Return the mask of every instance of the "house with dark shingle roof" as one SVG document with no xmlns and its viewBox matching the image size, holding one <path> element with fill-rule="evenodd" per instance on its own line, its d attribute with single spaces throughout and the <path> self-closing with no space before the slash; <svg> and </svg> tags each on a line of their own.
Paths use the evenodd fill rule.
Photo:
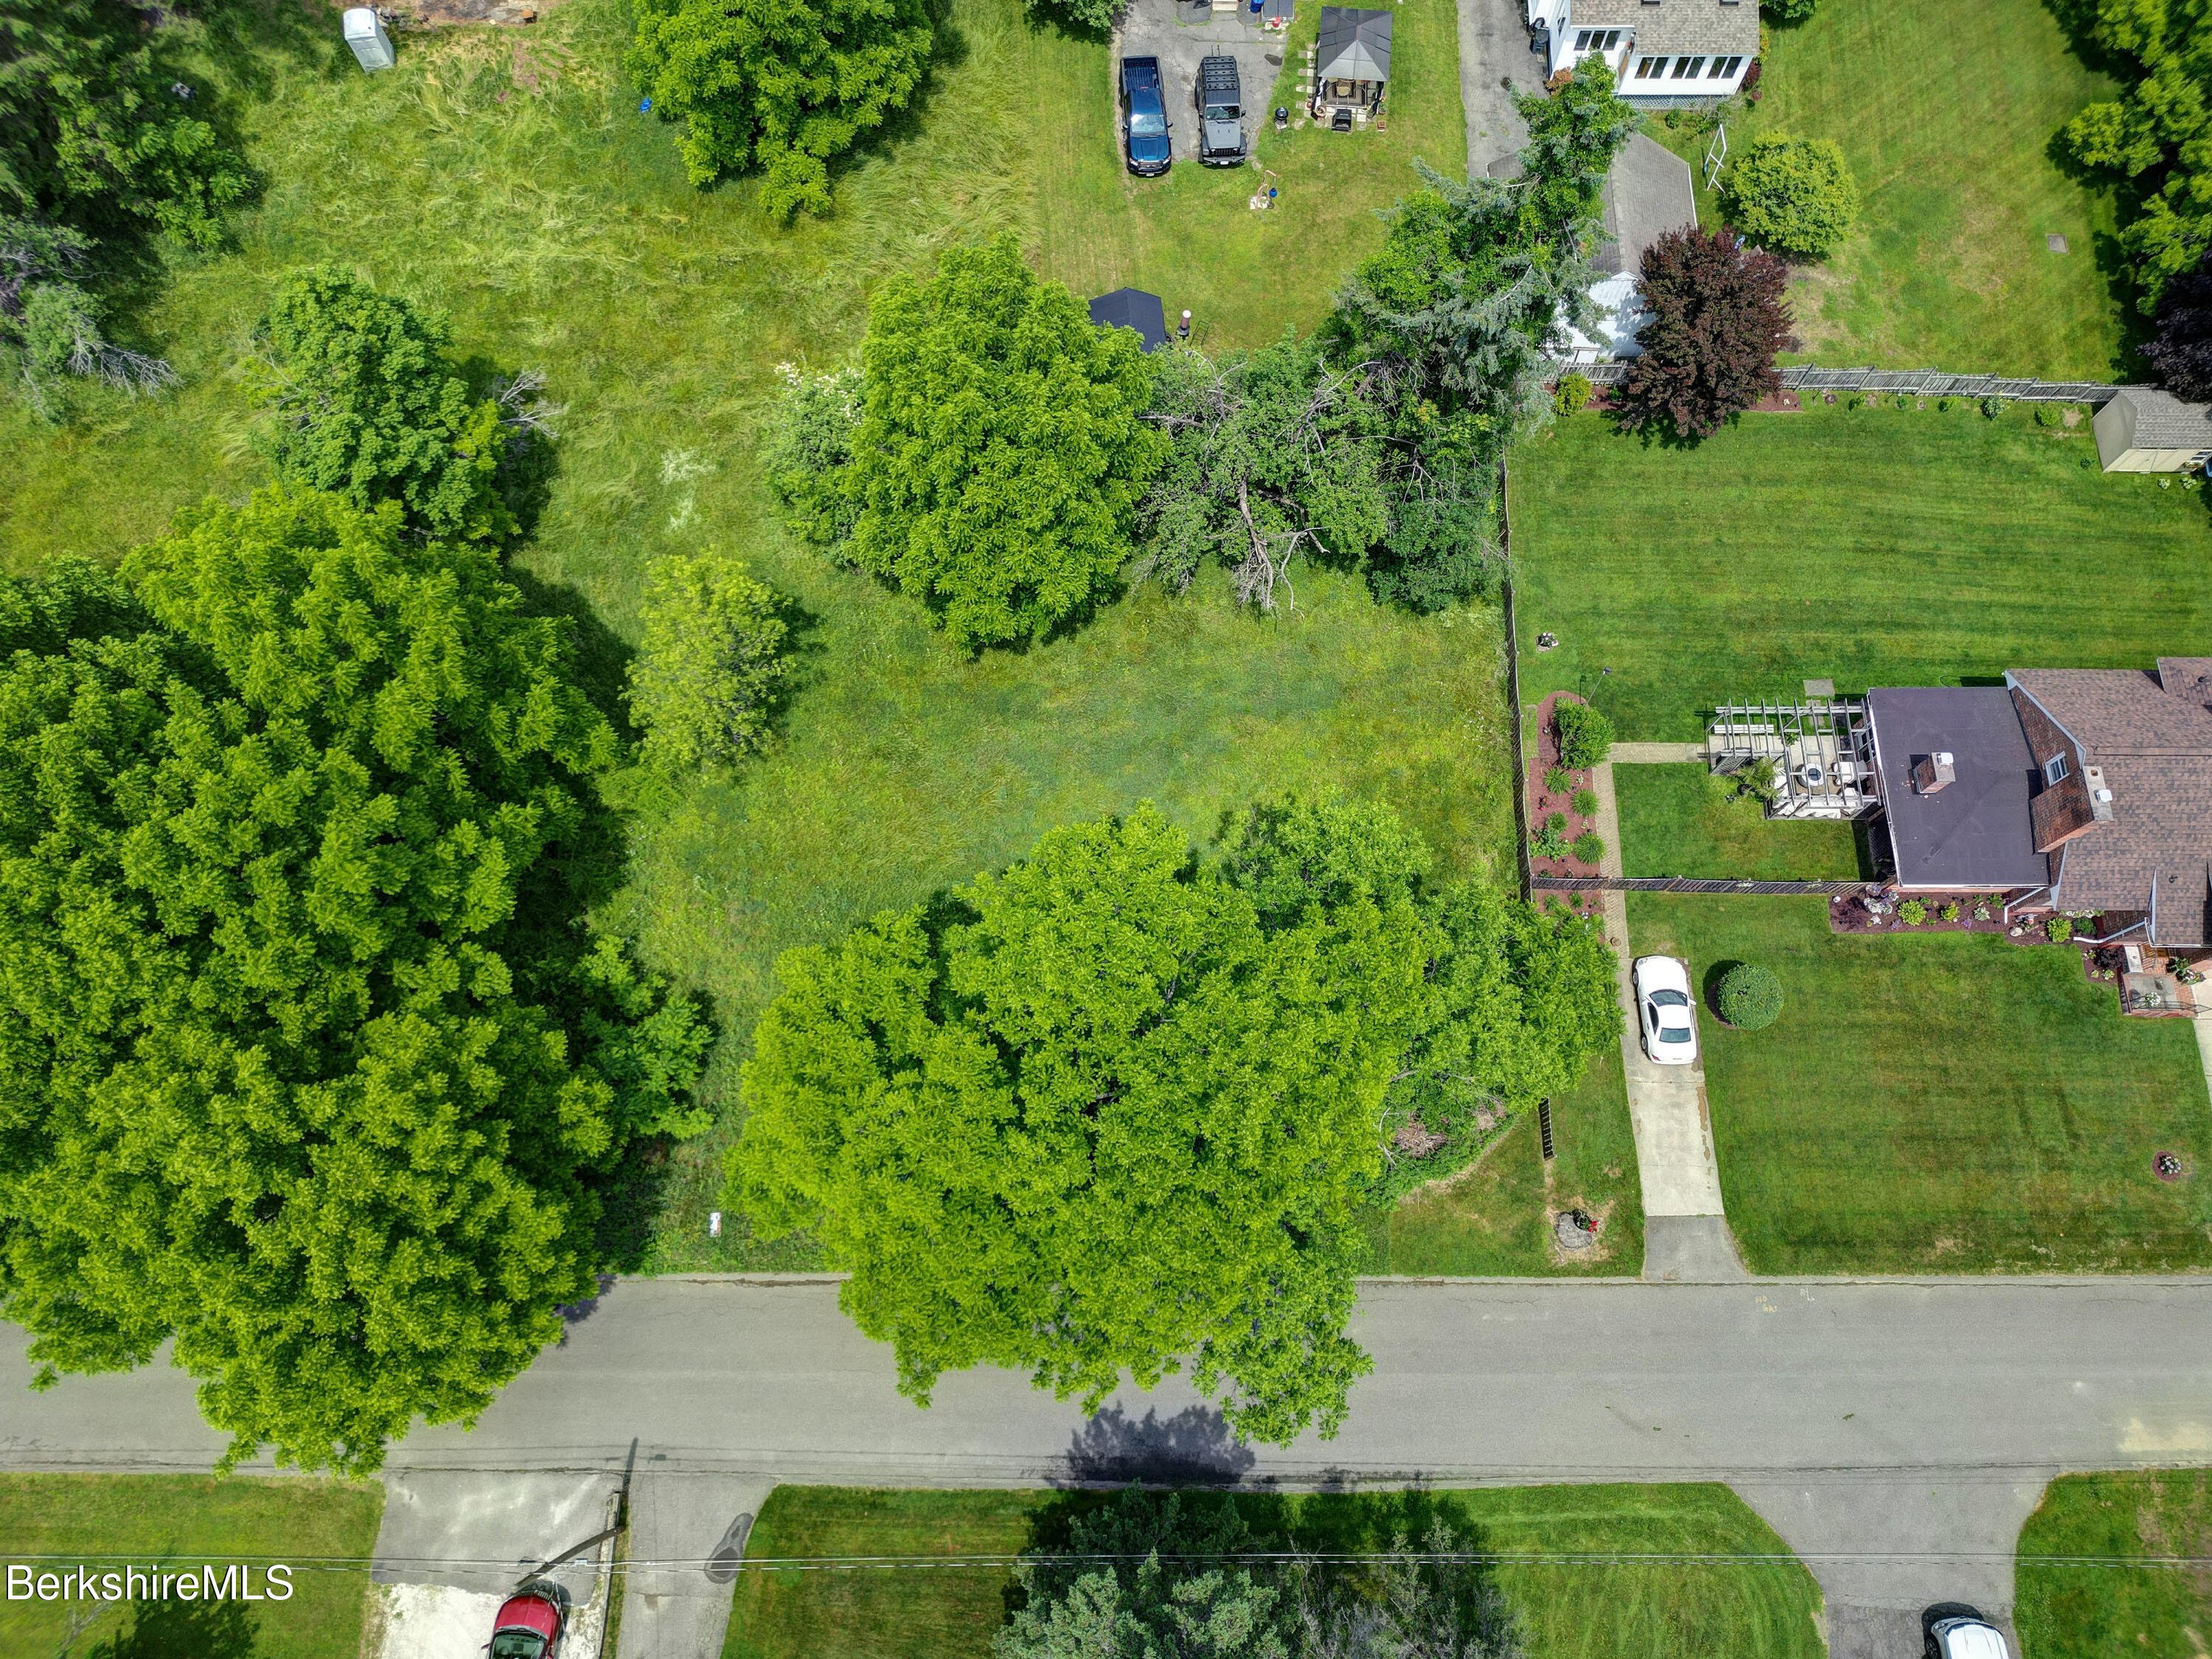
<svg viewBox="0 0 2212 1659">
<path fill-rule="evenodd" d="M 1602 57 L 1615 74 L 1620 96 L 1654 107 L 1705 102 L 1732 94 L 1741 88 L 1746 70 L 1759 52 L 1759 23 L 1757 0 L 1528 0 L 1528 21 L 1546 50 L 1547 73 L 1554 75 L 1593 55 Z"/>
<path fill-rule="evenodd" d="M 2212 657 L 2164 657 L 2153 670 L 2013 670 L 2002 687 L 1876 689 L 1867 696 L 1899 885 L 1921 890 L 2021 890 L 2013 907 L 2103 916 L 2100 937 L 2179 950 L 2212 947 Z"/>
</svg>

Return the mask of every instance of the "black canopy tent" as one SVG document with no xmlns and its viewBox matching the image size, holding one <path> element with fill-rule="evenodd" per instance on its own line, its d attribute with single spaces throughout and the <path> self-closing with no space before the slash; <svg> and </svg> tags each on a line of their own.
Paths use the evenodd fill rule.
<svg viewBox="0 0 2212 1659">
<path fill-rule="evenodd" d="M 1127 327 L 1139 333 L 1145 350 L 1150 351 L 1162 348 L 1169 342 L 1162 298 L 1148 292 L 1126 287 L 1089 301 L 1089 316 L 1095 325 Z"/>
<path fill-rule="evenodd" d="M 1389 77 L 1392 50 L 1392 14 L 1388 10 L 1324 7 L 1321 15 L 1316 70 L 1315 114 L 1334 106 L 1371 110 L 1379 106 L 1383 86 Z"/>
</svg>

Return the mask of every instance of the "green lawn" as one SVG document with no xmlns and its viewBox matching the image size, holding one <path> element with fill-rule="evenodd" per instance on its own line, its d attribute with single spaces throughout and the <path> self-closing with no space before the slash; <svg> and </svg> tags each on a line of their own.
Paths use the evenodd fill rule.
<svg viewBox="0 0 2212 1659">
<path fill-rule="evenodd" d="M 810 1265 L 809 1246 L 760 1247 L 738 1224 L 706 1238 L 736 1109 L 734 1076 L 781 952 L 1004 864 L 1051 825 L 1155 799 L 1206 846 L 1225 812 L 1277 791 L 1334 787 L 1389 799 L 1431 840 L 1442 878 L 1510 868 L 1511 800 L 1499 622 L 1492 607 L 1416 620 L 1377 608 L 1352 577 L 1299 569 L 1297 611 L 1267 619 L 1235 611 L 1219 579 L 1177 600 L 1143 588 L 1066 640 L 969 661 L 946 647 L 911 604 L 784 536 L 754 468 L 757 428 L 782 362 L 830 363 L 858 345 L 868 291 L 891 272 L 929 270 L 942 247 L 1010 228 L 1081 291 L 1145 280 L 1201 312 L 1212 344 L 1254 343 L 1316 322 L 1349 264 L 1382 232 L 1370 212 L 1412 185 L 1414 152 L 1449 170 L 1464 155 L 1450 4 L 1416 0 L 1404 9 L 1391 131 L 1343 139 L 1310 131 L 1262 142 L 1290 205 L 1256 216 L 1242 204 L 1254 174 L 1178 167 L 1164 190 L 1128 181 L 1114 155 L 1108 46 L 1029 28 L 1018 0 L 950 0 L 941 60 L 921 106 L 836 173 L 836 214 L 782 228 L 761 216 L 750 180 L 702 193 L 686 184 L 670 135 L 619 77 L 629 14 L 618 0 L 571 0 L 527 32 L 471 28 L 402 39 L 398 70 L 361 76 L 329 27 L 302 45 L 289 11 L 269 0 L 268 28 L 228 73 L 260 77 L 261 94 L 235 112 L 268 191 L 228 255 L 178 261 L 137 325 L 186 376 L 175 397 L 96 404 L 75 428 L 39 428 L 13 399 L 0 405 L 0 565 L 26 572 L 61 550 L 112 558 L 204 494 L 237 495 L 264 478 L 236 367 L 275 280 L 298 264 L 333 259 L 454 315 L 460 349 L 498 366 L 543 365 L 564 416 L 550 503 L 513 564 L 542 600 L 576 616 L 593 676 L 618 684 L 649 557 L 712 542 L 738 549 L 804 611 L 805 678 L 775 750 L 732 783 L 697 783 L 641 812 L 631 836 L 634 881 L 605 910 L 665 969 L 711 994 L 722 1036 L 707 1087 L 724 1121 L 664 1169 L 655 1245 L 635 1265 L 675 1269 Z"/>
<path fill-rule="evenodd" d="M 1031 62 L 1042 82 L 1043 157 L 1036 187 L 1039 268 L 1089 295 L 1131 284 L 1161 295 L 1171 321 L 1183 307 L 1194 311 L 1194 338 L 1210 348 L 1268 343 L 1293 324 L 1308 329 L 1323 315 L 1353 264 L 1381 245 L 1385 228 L 1376 212 L 1419 186 L 1416 157 L 1449 177 L 1465 173 L 1465 118 L 1459 94 L 1456 11 L 1453 0 L 1406 0 L 1394 9 L 1394 57 L 1384 131 L 1334 134 L 1313 125 L 1277 135 L 1268 117 L 1277 105 L 1299 112 L 1296 66 L 1318 34 L 1319 7 L 1302 6 L 1282 46 L 1283 80 L 1262 104 L 1263 88 L 1247 88 L 1248 123 L 1259 168 L 1205 168 L 1181 152 L 1188 121 L 1176 118 L 1178 160 L 1164 179 L 1134 179 L 1122 165 L 1110 70 L 1103 47 L 1048 36 L 1036 41 Z M 1270 185 L 1279 191 L 1274 209 L 1253 211 L 1249 198 Z"/>
<path fill-rule="evenodd" d="M 1882 0 L 1823 0 L 1808 22 L 1766 27 L 1760 104 L 1730 112 L 1727 135 L 1732 150 L 1761 131 L 1832 138 L 1843 149 L 1863 198 L 1859 224 L 1829 260 L 1805 269 L 1790 288 L 1802 362 L 2107 380 L 2135 378 L 2122 356 L 2132 312 L 2112 285 L 2115 219 L 2111 197 L 2070 179 L 2050 156 L 2051 137 L 2087 104 L 2112 95 L 2116 83 L 2081 64 L 2044 0 L 1986 0 L 1950 9 L 1899 7 Z M 1702 188 L 1707 140 L 1653 125 L 1653 134 L 1694 161 L 1702 220 L 1718 222 L 1717 205 Z M 2069 252 L 2049 252 L 2046 235 L 2065 235 Z"/>
<path fill-rule="evenodd" d="M 368 1582 L 366 1563 L 374 1547 L 385 1496 L 380 1486 L 290 1478 L 0 1474 L 0 1560 L 56 1571 L 79 1566 L 93 1571 L 251 1565 L 262 1588 L 261 1567 L 270 1561 L 291 1564 L 295 1594 L 283 1602 L 198 1604 L 179 1600 L 118 1604 L 82 1633 L 73 1653 L 86 1656 L 101 1640 L 117 1641 L 112 1659 L 357 1659 Z M 0 1652 L 26 1659 L 46 1659 L 66 1633 L 70 1601 L 0 1601 Z"/>
<path fill-rule="evenodd" d="M 1804 880 L 1857 879 L 1863 872 L 1853 824 L 1843 821 L 1769 820 L 1756 800 L 1734 795 L 1731 784 L 1711 773 L 1704 763 L 1614 765 L 1625 875 L 1632 877 L 1675 877 L 1704 879 Z"/>
<path fill-rule="evenodd" d="M 1395 1530 L 1419 1535 L 1431 1510 L 1442 1512 L 1477 1549 L 1531 1556 L 1676 1552 L 1698 1554 L 1787 1555 L 1786 1545 L 1731 1492 L 1719 1485 L 1569 1486 L 1430 1492 L 1283 1497 L 1239 1496 L 1255 1532 L 1313 1548 L 1386 1548 Z M 1524 1620 L 1529 1659 L 1646 1659 L 1694 1653 L 1700 1659 L 1819 1659 L 1825 1650 L 1814 1623 L 1820 1599 L 1810 1573 L 1793 1561 L 1686 1565 L 1513 1564 L 1499 1568 L 1498 1583 Z M 927 1566 L 837 1571 L 788 1565 L 750 1567 L 740 1577 L 723 1659 L 975 1659 L 1003 1619 L 1012 1576 L 1004 1568 Z M 1104 1501 L 1101 1494 L 1005 1492 L 896 1492 L 782 1486 L 768 1499 L 747 1548 L 753 1562 L 862 1555 L 1004 1555 L 1055 1535 L 1071 1509 Z"/>
<path fill-rule="evenodd" d="M 1525 642 L 1544 629 L 1559 635 L 1559 649 L 1521 657 L 1526 706 L 1561 688 L 1589 694 L 1628 739 L 1697 738 L 1703 712 L 1729 696 L 1799 694 L 1804 678 L 1830 678 L 1844 694 L 1878 685 L 1954 684 L 2016 666 L 2146 667 L 2157 655 L 2212 650 L 2212 544 L 2203 495 L 2145 476 L 2098 473 L 2086 426 L 2062 437 L 2033 427 L 2017 409 L 1993 422 L 1970 410 L 1840 410 L 1751 416 L 1693 448 L 1664 447 L 1620 435 L 1601 416 L 1580 416 L 1516 452 L 1510 487 L 1518 628 Z"/>
<path fill-rule="evenodd" d="M 1637 951 L 1682 955 L 1707 993 L 1717 968 L 1737 960 L 1761 963 L 1780 976 L 1787 1000 L 1778 1022 L 1761 1032 L 1735 1033 L 1704 1009 L 1699 1023 L 1717 1158 L 1729 1221 L 1754 1272 L 2151 1272 L 2212 1267 L 2212 1121 L 2199 1055 L 2189 1021 L 2123 1018 L 2111 988 L 2087 983 L 2073 949 L 2016 946 L 2001 935 L 1839 936 L 1828 930 L 1824 899 L 1630 894 L 1630 932 Z M 2152 1159 L 2169 1149 L 2191 1161 L 2191 1178 L 2169 1185 L 2154 1176 Z"/>
<path fill-rule="evenodd" d="M 2204 1652 L 2212 1632 L 2212 1575 L 2203 1568 L 2143 1567 L 2130 1569 L 2048 1558 L 2212 1558 L 2212 1473 L 2200 1470 L 2140 1471 L 2063 1476 L 2053 1481 L 2021 1533 L 2016 1560 L 2015 1623 L 2026 1659 L 2136 1659 L 2142 1654 L 2185 1656 Z"/>
<path fill-rule="evenodd" d="M 1634 1276 L 1642 1271 L 1643 1226 L 1640 1186 L 1618 1045 L 1609 1044 L 1594 1058 L 1578 1086 L 1553 1103 L 1555 1158 L 1548 1166 L 1542 1158 L 1536 1115 L 1526 1113 L 1504 1133 L 1477 1164 L 1454 1180 L 1409 1194 L 1392 1211 L 1367 1216 L 1370 1254 L 1366 1273 L 1445 1276 Z M 1551 1230 L 1553 1216 L 1578 1206 L 1599 1220 L 1601 1243 L 1594 1257 L 1567 1256 L 1556 1249 Z"/>
</svg>

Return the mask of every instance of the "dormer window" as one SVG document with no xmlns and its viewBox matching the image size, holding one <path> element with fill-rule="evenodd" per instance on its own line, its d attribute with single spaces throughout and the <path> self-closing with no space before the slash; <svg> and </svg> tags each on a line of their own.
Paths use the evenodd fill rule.
<svg viewBox="0 0 2212 1659">
<path fill-rule="evenodd" d="M 2065 754 L 2060 753 L 2044 761 L 2042 770 L 2046 785 L 2055 785 L 2064 779 L 2069 774 L 2069 765 Z"/>
</svg>

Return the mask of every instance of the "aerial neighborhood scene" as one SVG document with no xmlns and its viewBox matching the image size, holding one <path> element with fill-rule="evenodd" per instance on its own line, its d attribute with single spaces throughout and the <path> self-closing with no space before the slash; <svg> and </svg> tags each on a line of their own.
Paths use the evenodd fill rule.
<svg viewBox="0 0 2212 1659">
<path fill-rule="evenodd" d="M 2212 1644 L 2212 53 L 2193 0 L 0 0 L 0 1659 L 2203 1659 Z"/>
</svg>

